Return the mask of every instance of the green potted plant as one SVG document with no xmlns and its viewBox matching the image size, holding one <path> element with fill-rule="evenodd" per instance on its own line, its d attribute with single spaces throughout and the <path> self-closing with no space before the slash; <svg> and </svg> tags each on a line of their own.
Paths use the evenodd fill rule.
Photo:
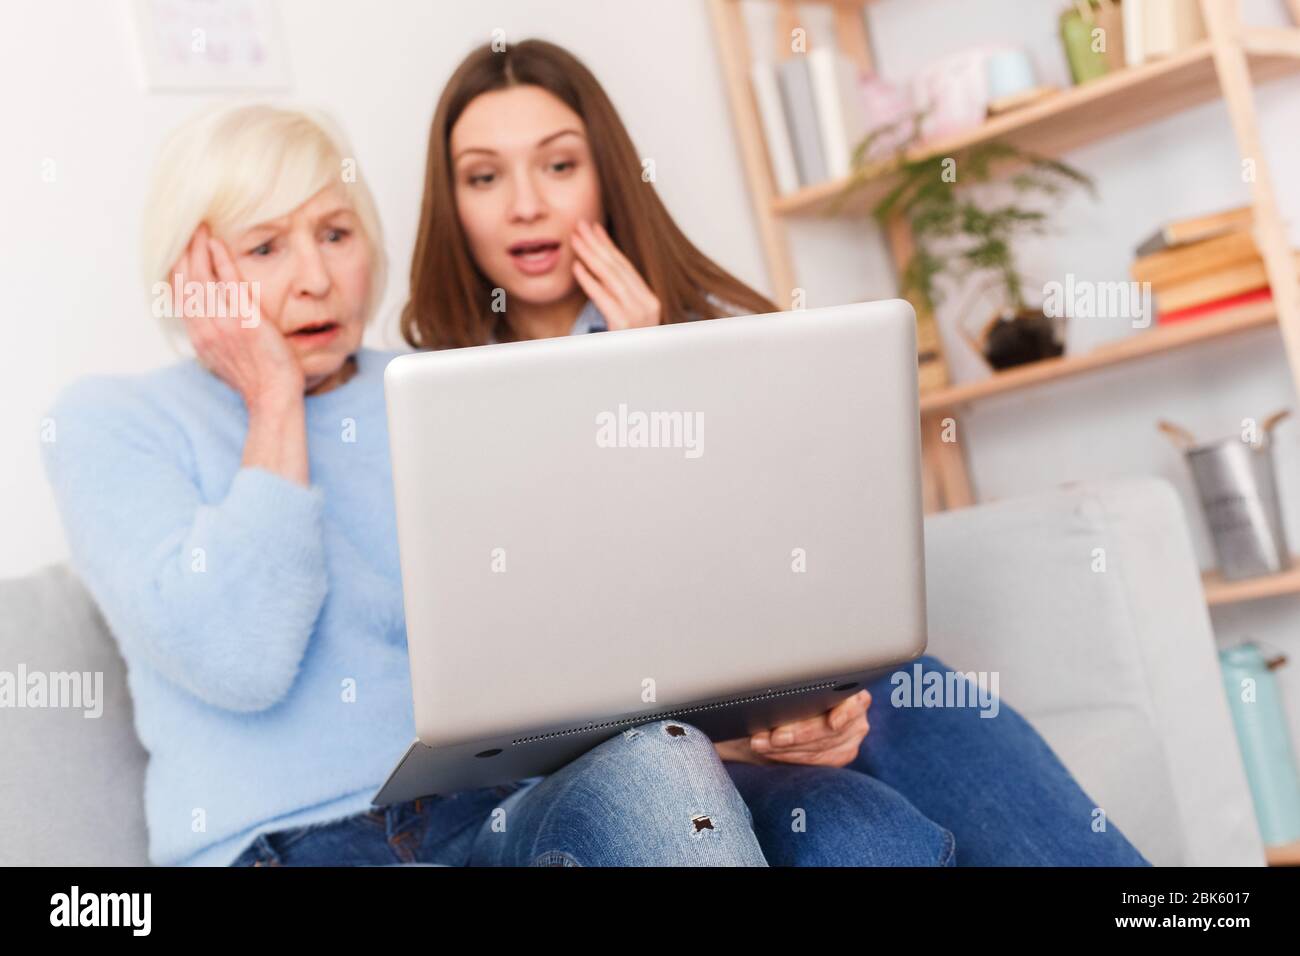
<svg viewBox="0 0 1300 956">
<path fill-rule="evenodd" d="M 1086 174 L 1058 160 L 1035 154 L 998 140 L 979 143 L 948 156 L 909 157 L 909 153 L 918 141 L 921 117 L 915 116 L 906 135 L 900 136 L 897 126 L 878 129 L 856 147 L 850 180 L 836 201 L 845 203 L 881 175 L 892 175 L 897 181 L 873 207 L 873 216 L 883 225 L 896 215 L 904 216 L 911 228 L 915 250 L 900 276 L 901 292 L 922 310 L 932 312 L 942 300 L 941 275 L 954 280 L 985 274 L 998 304 L 974 346 L 995 370 L 1059 354 L 1064 350 L 1061 325 L 1048 318 L 1026 289 L 1029 284 L 1016 259 L 1015 240 L 1048 233 L 1052 227 L 1048 212 L 1031 203 L 1043 199 L 1056 200 L 1077 186 L 1095 196 L 1095 184 Z M 1011 191 L 1006 202 L 980 201 L 965 187 L 990 182 L 996 178 Z M 881 136 L 896 144 L 884 159 L 877 158 Z M 1010 169 L 1010 175 L 999 177 L 998 172 Z"/>
</svg>

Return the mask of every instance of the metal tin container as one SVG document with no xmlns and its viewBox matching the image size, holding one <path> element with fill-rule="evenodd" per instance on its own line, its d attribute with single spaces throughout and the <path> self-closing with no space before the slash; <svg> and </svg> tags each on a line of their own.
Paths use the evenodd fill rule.
<svg viewBox="0 0 1300 956">
<path fill-rule="evenodd" d="M 1288 413 L 1284 411 L 1269 417 L 1260 430 L 1259 440 L 1254 444 L 1236 436 L 1198 446 L 1185 430 L 1164 422 L 1159 426 L 1181 445 L 1192 474 L 1211 535 L 1220 573 L 1224 580 L 1239 580 L 1278 572 L 1291 568 L 1292 560 L 1285 534 L 1277 490 L 1271 429 Z"/>
</svg>

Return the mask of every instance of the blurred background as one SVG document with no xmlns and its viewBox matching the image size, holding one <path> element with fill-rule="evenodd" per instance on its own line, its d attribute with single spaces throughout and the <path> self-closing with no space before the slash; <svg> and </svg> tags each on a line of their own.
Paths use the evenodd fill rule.
<svg viewBox="0 0 1300 956">
<path fill-rule="evenodd" d="M 643 157 L 654 160 L 658 191 L 688 236 L 712 258 L 783 305 L 819 306 L 899 295 L 896 243 L 873 217 L 861 190 L 855 212 L 826 215 L 825 200 L 847 181 L 831 166 L 815 170 L 797 139 L 829 135 L 801 125 L 778 39 L 803 30 L 807 49 L 844 48 L 844 18 L 857 18 L 869 40 L 870 76 L 858 54 L 851 97 L 862 96 L 841 134 L 859 137 L 880 124 L 870 111 L 883 102 L 930 108 L 929 143 L 968 145 L 995 139 L 983 124 L 1002 123 L 1031 147 L 1071 144 L 1058 154 L 1096 187 L 1070 189 L 1047 207 L 1047 232 L 1015 241 L 1016 266 L 1038 291 L 1051 281 L 1129 281 L 1142 244 L 1168 225 L 1252 204 L 1252 192 L 1205 28 L 1175 21 L 1159 39 L 1148 13 L 1146 51 L 1131 37 L 1089 61 L 1094 17 L 1124 17 L 1108 2 L 1053 0 L 906 0 L 788 5 L 772 0 L 607 0 L 430 2 L 426 0 L 285 0 L 247 5 L 271 21 L 273 68 L 244 91 L 175 88 L 149 48 L 148 19 L 186 8 L 185 0 L 72 0 L 6 5 L 1 15 L 0 273 L 4 318 L 0 354 L 0 577 L 16 576 L 67 557 L 57 515 L 40 466 L 39 422 L 59 389 L 82 374 L 143 371 L 178 358 L 150 313 L 137 255 L 140 212 L 156 148 L 169 129 L 203 105 L 232 96 L 322 107 L 344 127 L 380 207 L 392 268 L 371 344 L 399 347 L 395 318 L 403 302 L 420 198 L 428 127 L 436 97 L 457 61 L 500 29 L 508 42 L 536 36 L 560 42 L 586 62 L 609 91 Z M 1203 571 L 1216 569 L 1212 538 L 1185 460 L 1155 424 L 1167 418 L 1201 440 L 1225 437 L 1296 402 L 1297 389 L 1276 322 L 1267 317 L 1185 346 L 955 403 L 965 488 L 978 503 L 1022 496 L 1070 482 L 1127 475 L 1167 477 L 1180 491 Z M 1300 210 L 1300 59 L 1269 62 L 1249 93 L 1287 247 L 1295 248 Z M 976 382 L 993 374 L 979 348 L 996 309 L 953 282 L 936 310 L 943 389 Z M 1212 607 L 1216 636 L 1225 643 L 1251 638 L 1296 657 L 1300 580 L 1290 580 L 1261 599 L 1224 601 Z M 1300 543 L 1296 422 L 1285 420 L 1274 430 L 1278 493 L 1286 537 Z M 1137 328 L 1129 315 L 1071 317 L 1060 344 L 1069 360 L 1108 342 L 1161 331 Z M 1295 5 L 1281 0 L 1246 0 L 1234 6 L 1252 27 L 1290 27 Z M 733 8 L 749 39 L 745 62 L 727 61 Z M 1291 700 L 1300 699 L 1300 666 L 1277 671 Z M 1011 119 L 1017 110 L 1036 111 L 1041 120 Z"/>
</svg>

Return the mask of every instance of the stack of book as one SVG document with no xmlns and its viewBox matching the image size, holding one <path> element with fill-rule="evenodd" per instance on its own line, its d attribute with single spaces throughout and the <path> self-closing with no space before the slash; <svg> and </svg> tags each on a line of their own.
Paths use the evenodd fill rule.
<svg viewBox="0 0 1300 956">
<path fill-rule="evenodd" d="M 1252 233 L 1252 212 L 1248 206 L 1168 224 L 1140 245 L 1130 272 L 1133 280 L 1150 284 L 1160 325 L 1216 314 L 1230 308 L 1271 298 L 1267 273 Z"/>
<path fill-rule="evenodd" d="M 848 176 L 853 152 L 866 133 L 860 73 L 855 63 L 829 46 L 797 54 L 777 64 L 757 62 L 751 66 L 751 78 L 778 193 L 783 195 L 805 186 Z"/>
</svg>

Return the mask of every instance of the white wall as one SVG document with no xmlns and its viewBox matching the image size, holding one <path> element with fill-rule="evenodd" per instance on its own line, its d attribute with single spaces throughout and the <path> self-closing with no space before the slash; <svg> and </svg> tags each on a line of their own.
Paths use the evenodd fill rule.
<svg viewBox="0 0 1300 956">
<path fill-rule="evenodd" d="M 0 43 L 0 130 L 0 289 L 5 297 L 0 365 L 0 576 L 19 574 L 65 555 L 58 520 L 40 470 L 37 435 L 42 412 L 63 383 L 91 371 L 139 371 L 174 358 L 151 319 L 138 280 L 136 241 L 145 180 L 161 135 L 208 98 L 141 92 L 137 84 L 125 0 L 73 0 L 62 3 L 12 5 Z M 348 132 L 380 204 L 394 268 L 375 340 L 396 345 L 395 323 L 415 229 L 428 122 L 440 87 L 462 55 L 500 26 L 514 39 L 537 35 L 561 42 L 587 61 L 610 91 L 643 155 L 656 159 L 659 189 L 683 228 L 704 250 L 750 282 L 784 300 L 789 291 L 770 289 L 754 228 L 706 7 L 696 0 L 633 3 L 626 0 L 471 0 L 431 3 L 420 0 L 282 0 L 294 87 L 284 99 L 328 107 Z M 1203 566 L 1213 563 L 1208 538 L 1183 464 L 1153 426 L 1166 416 L 1205 438 L 1233 433 L 1243 417 L 1261 417 L 1296 400 L 1275 329 L 1265 329 L 1222 342 L 983 403 L 962 419 L 974 482 L 985 500 L 1028 493 L 1071 479 L 1155 473 L 1172 479 L 1182 491 Z M 1075 153 L 1068 158 L 1098 179 L 1100 202 L 1076 198 L 1064 209 L 1062 234 L 1026 249 L 1026 266 L 1042 275 L 1108 279 L 1125 278 L 1134 243 L 1162 220 L 1242 203 L 1247 197 L 1224 107 L 1213 103 Z M 902 77 L 935 57 L 981 42 L 1010 41 L 1030 45 L 1046 81 L 1065 82 L 1055 22 L 1060 0 L 882 0 L 870 9 L 877 57 L 885 76 Z M 797 223 L 794 232 L 799 279 L 812 306 L 894 294 L 894 285 L 880 238 L 866 222 Z M 1267 151 L 1288 220 L 1300 223 L 1298 79 L 1267 85 L 1259 96 Z M 1289 633 L 1298 599 L 1284 598 L 1217 615 L 1221 638 L 1252 635 L 1300 654 L 1298 638 Z M 1300 551 L 1296 425 L 1280 429 L 1282 490 L 1289 532 Z M 1284 23 L 1281 0 L 1246 0 L 1246 17 L 1256 23 Z M 1078 326 L 1071 340 L 1083 345 L 1115 335 L 1113 327 Z M 1300 665 L 1280 672 L 1300 701 Z M 813 10 L 806 17 L 814 39 L 825 30 L 825 17 Z M 45 158 L 56 160 L 56 182 L 41 181 Z M 750 20 L 760 23 L 768 13 L 753 6 Z"/>
<path fill-rule="evenodd" d="M 4 289 L 3 342 L 0 346 L 0 577 L 19 574 L 65 555 L 58 519 L 39 462 L 39 421 L 60 386 L 87 372 L 145 370 L 176 358 L 149 314 L 138 263 L 139 216 L 152 159 L 164 132 L 213 97 L 142 92 L 137 82 L 126 0 L 73 0 L 63 3 L 12 5 L 0 38 L 0 136 L 0 289 Z M 283 100 L 327 107 L 348 133 L 379 204 L 392 263 L 388 294 L 371 341 L 397 347 L 396 316 L 401 306 L 417 222 L 428 128 L 438 94 L 457 62 L 501 26 L 513 40 L 537 35 L 562 43 L 582 58 L 605 83 L 643 155 L 654 158 L 660 192 L 696 244 L 754 285 L 765 284 L 765 269 L 756 243 L 706 8 L 690 0 L 635 5 L 604 0 L 428 2 L 424 0 L 286 0 L 281 5 L 294 85 Z M 40 178 L 45 158 L 55 160 L 55 182 Z"/>
</svg>

